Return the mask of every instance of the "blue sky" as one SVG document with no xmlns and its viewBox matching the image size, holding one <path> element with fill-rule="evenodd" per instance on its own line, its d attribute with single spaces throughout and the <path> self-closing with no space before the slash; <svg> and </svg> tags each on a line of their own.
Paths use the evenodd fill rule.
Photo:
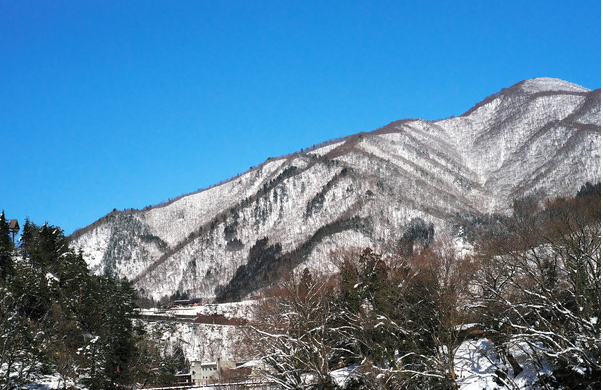
<svg viewBox="0 0 603 390">
<path fill-rule="evenodd" d="M 217 0 L 137 1 L 0 1 L 0 131 L 4 162 L 0 206 L 10 218 L 60 225 L 68 234 L 97 220 L 113 209 L 140 208 L 203 188 L 240 173 L 270 157 L 290 153 L 333 138 L 372 130 L 400 118 L 437 119 L 461 114 L 483 98 L 524 79 L 543 76 L 560 78 L 594 89 L 601 87 L 601 5 L 599 1 L 312 1 L 245 1 Z"/>
</svg>

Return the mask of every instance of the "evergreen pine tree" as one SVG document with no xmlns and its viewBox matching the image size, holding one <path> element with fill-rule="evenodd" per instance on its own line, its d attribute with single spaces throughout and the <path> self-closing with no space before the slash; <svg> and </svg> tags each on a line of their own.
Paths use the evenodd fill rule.
<svg viewBox="0 0 603 390">
<path fill-rule="evenodd" d="M 11 254 L 13 246 L 10 236 L 9 226 L 6 220 L 4 211 L 1 212 L 0 219 L 0 280 L 6 279 L 7 275 L 10 271 L 12 267 L 12 261 Z"/>
<path fill-rule="evenodd" d="M 40 372 L 59 374 L 62 379 L 77 384 L 84 376 L 90 389 L 109 389 L 132 385 L 141 377 L 141 372 L 148 373 L 150 366 L 139 364 L 145 359 L 140 355 L 143 345 L 151 345 L 150 350 L 154 349 L 152 341 L 143 340 L 143 332 L 133 323 L 136 293 L 128 281 L 91 275 L 81 253 L 75 253 L 69 249 L 67 240 L 61 228 L 47 224 L 40 227 L 26 219 L 19 249 L 23 257 L 22 261 L 12 263 L 10 277 L 6 277 L 6 263 L 2 263 L 5 275 L 0 281 L 0 363 L 3 372 L 0 378 L 0 388 L 18 388 Z M 0 255 L 8 254 L 9 260 L 13 248 L 3 212 L 0 216 Z"/>
<path fill-rule="evenodd" d="M 25 223 L 23 227 L 20 242 L 20 251 L 23 259 L 27 259 L 29 257 L 30 247 L 32 245 L 34 233 L 37 228 L 35 224 L 30 221 L 28 217 L 26 217 Z"/>
</svg>

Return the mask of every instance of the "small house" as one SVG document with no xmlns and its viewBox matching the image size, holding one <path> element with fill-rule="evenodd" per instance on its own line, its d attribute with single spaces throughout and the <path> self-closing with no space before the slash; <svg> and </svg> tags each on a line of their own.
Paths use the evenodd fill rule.
<svg viewBox="0 0 603 390">
<path fill-rule="evenodd" d="M 203 384 L 219 382 L 223 379 L 221 374 L 228 369 L 232 369 L 236 366 L 235 362 L 218 360 L 217 362 L 207 362 L 205 363 L 197 361 L 191 362 L 191 381 L 196 384 Z"/>
</svg>

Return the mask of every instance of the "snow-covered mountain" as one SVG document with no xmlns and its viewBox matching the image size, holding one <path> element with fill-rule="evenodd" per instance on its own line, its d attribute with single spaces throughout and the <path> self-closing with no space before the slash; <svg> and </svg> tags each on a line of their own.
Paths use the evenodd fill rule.
<svg viewBox="0 0 603 390">
<path fill-rule="evenodd" d="M 142 210 L 115 211 L 71 236 L 72 247 L 82 249 L 91 269 L 96 273 L 109 272 L 131 279 L 146 295 L 158 299 L 178 291 L 205 298 L 215 297 L 217 286 L 223 297 L 236 298 L 270 282 L 284 272 L 301 266 L 324 270 L 330 269 L 329 250 L 347 246 L 378 248 L 385 244 L 399 241 L 405 233 L 417 227 L 435 231 L 435 236 L 449 232 L 459 213 L 479 214 L 507 212 L 514 199 L 533 194 L 556 196 L 575 194 L 585 182 L 600 182 L 601 119 L 600 90 L 593 91 L 558 79 L 538 78 L 521 82 L 487 98 L 461 116 L 435 121 L 416 119 L 401 120 L 371 132 L 354 135 L 281 158 L 270 158 L 259 166 L 224 183 L 202 191 L 182 196 L 168 203 Z"/>
</svg>

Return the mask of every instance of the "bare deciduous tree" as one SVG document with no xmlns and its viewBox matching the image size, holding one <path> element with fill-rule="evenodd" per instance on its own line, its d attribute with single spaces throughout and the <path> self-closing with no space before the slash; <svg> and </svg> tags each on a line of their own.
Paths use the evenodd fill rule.
<svg viewBox="0 0 603 390">
<path fill-rule="evenodd" d="M 266 375 L 269 380 L 287 389 L 327 389 L 336 387 L 329 373 L 336 367 L 339 356 L 348 352 L 346 346 L 341 344 L 341 340 L 345 340 L 345 334 L 349 327 L 340 321 L 340 311 L 336 309 L 335 288 L 334 284 L 327 280 L 314 280 L 307 269 L 300 278 L 293 278 L 272 290 L 260 306 L 250 327 L 256 337 L 263 361 L 267 366 Z"/>
<path fill-rule="evenodd" d="M 536 207 L 520 207 L 509 221 L 510 236 L 495 241 L 491 241 L 484 245 L 484 257 L 479 279 L 484 306 L 484 319 L 492 335 L 503 350 L 501 354 L 513 367 L 515 376 L 521 369 L 509 351 L 510 345 L 521 345 L 533 362 L 551 366 L 553 370 L 550 376 L 541 378 L 542 383 L 597 387 L 600 382 L 600 304 L 601 275 L 600 242 L 600 197 L 584 197 L 573 199 L 559 199 L 548 202 L 543 210 Z"/>
</svg>

